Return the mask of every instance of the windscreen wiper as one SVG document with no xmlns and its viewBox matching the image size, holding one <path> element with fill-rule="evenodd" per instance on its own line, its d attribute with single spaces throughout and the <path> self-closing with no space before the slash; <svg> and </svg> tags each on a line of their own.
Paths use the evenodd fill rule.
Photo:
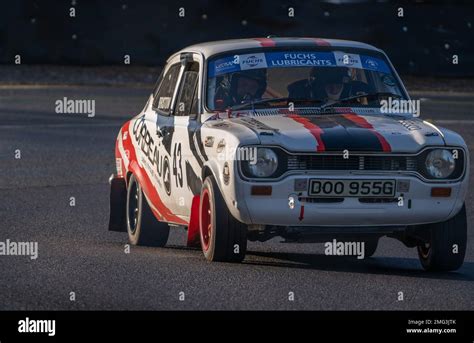
<svg viewBox="0 0 474 343">
<path fill-rule="evenodd" d="M 385 96 L 385 97 L 389 97 L 402 98 L 402 96 L 398 94 L 394 93 L 386 92 L 378 92 L 374 93 L 365 93 L 352 96 L 337 100 L 336 101 L 331 103 L 327 103 L 320 107 L 323 109 L 330 107 L 333 107 L 338 104 L 341 104 L 364 97 L 371 98 L 377 97 L 377 98 Z"/>
<path fill-rule="evenodd" d="M 260 105 L 265 103 L 274 102 L 286 101 L 288 103 L 286 104 L 293 103 L 316 103 L 318 104 L 323 102 L 323 100 L 319 99 L 298 99 L 286 97 L 281 97 L 277 98 L 270 98 L 266 99 L 254 100 L 241 104 L 232 106 L 230 110 L 239 110 L 245 108 L 250 107 L 254 110 L 255 105 Z"/>
</svg>

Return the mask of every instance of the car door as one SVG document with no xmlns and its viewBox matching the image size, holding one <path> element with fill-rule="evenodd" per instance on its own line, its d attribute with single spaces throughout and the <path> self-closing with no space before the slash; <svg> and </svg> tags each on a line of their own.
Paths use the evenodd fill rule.
<svg viewBox="0 0 474 343">
<path fill-rule="evenodd" d="M 145 112 L 146 121 L 149 127 L 155 147 L 155 156 L 156 166 L 155 171 L 152 175 L 161 201 L 166 208 L 166 212 L 173 215 L 177 215 L 176 197 L 173 188 L 171 171 L 172 155 L 172 143 L 174 132 L 173 117 L 172 113 L 174 106 L 174 101 L 182 72 L 183 67 L 178 56 L 168 62 L 155 89 L 151 109 Z"/>
<path fill-rule="evenodd" d="M 199 114 L 200 84 L 200 73 L 202 66 L 200 56 L 196 54 L 182 54 L 181 58 L 183 67 L 178 88 L 176 94 L 176 98 L 173 104 L 172 119 L 173 130 L 172 145 L 170 148 L 171 156 L 170 161 L 171 183 L 171 187 L 175 202 L 176 214 L 187 218 L 190 214 L 193 196 L 200 193 L 201 183 L 200 174 L 202 163 L 200 165 L 200 160 L 195 148 L 196 134 L 200 126 L 198 119 Z"/>
</svg>

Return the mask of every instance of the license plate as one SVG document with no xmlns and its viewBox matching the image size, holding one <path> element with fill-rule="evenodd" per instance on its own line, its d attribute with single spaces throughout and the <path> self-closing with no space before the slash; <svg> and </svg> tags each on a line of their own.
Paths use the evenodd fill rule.
<svg viewBox="0 0 474 343">
<path fill-rule="evenodd" d="M 327 197 L 394 197 L 396 186 L 396 180 L 344 180 L 322 179 L 311 179 L 309 185 L 308 196 Z"/>
</svg>

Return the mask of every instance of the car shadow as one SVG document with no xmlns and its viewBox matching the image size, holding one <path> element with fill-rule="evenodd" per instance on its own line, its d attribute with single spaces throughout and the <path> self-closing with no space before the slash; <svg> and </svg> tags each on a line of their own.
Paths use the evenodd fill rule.
<svg viewBox="0 0 474 343">
<path fill-rule="evenodd" d="M 325 271 L 345 272 L 371 274 L 389 275 L 433 279 L 467 281 L 474 281 L 474 263 L 470 262 L 464 262 L 463 266 L 457 271 L 451 272 L 427 272 L 423 270 L 418 259 L 409 258 L 387 257 L 372 257 L 360 260 L 353 257 L 341 256 L 329 256 L 317 254 L 289 253 L 275 252 L 247 251 L 247 256 L 243 263 L 251 265 L 267 266 L 298 269 L 305 269 Z M 267 258 L 271 260 L 263 260 L 260 258 Z"/>
<path fill-rule="evenodd" d="M 386 257 L 372 257 L 360 260 L 354 257 L 342 256 L 331 256 L 315 254 L 275 252 L 254 251 L 248 250 L 243 265 L 265 266 L 296 269 L 358 273 L 380 275 L 388 275 L 431 279 L 465 281 L 474 281 L 474 262 L 464 262 L 463 266 L 457 271 L 449 272 L 428 272 L 423 270 L 418 259 L 412 258 Z M 167 245 L 165 249 L 200 252 L 202 250 L 198 247 L 190 247 L 174 245 Z"/>
</svg>

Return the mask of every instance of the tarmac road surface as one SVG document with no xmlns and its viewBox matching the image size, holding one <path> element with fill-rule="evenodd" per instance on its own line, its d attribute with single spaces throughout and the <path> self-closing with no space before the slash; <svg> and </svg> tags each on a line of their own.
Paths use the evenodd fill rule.
<svg viewBox="0 0 474 343">
<path fill-rule="evenodd" d="M 469 231 L 467 256 L 463 266 L 458 272 L 429 274 L 422 270 L 415 249 L 408 249 L 396 240 L 382 238 L 375 256 L 365 260 L 325 256 L 323 245 L 281 243 L 279 237 L 264 243 L 250 243 L 248 254 L 243 264 L 206 263 L 201 251 L 185 247 L 185 231 L 173 229 L 167 248 L 132 247 L 129 255 L 124 252 L 127 234 L 107 231 L 109 190 L 107 179 L 114 169 L 114 144 L 119 126 L 144 106 L 149 89 L 117 87 L 29 87 L 1 86 L 0 94 L 0 241 L 38 241 L 38 258 L 33 260 L 25 256 L 0 256 L 0 310 L 123 309 L 144 310 L 219 309 L 377 310 L 474 310 L 474 227 L 473 222 L 474 202 L 470 191 L 467 201 Z M 474 143 L 474 102 L 472 94 L 441 95 L 430 93 L 415 95 L 422 98 L 422 116 L 462 134 L 473 152 Z M 95 116 L 55 114 L 55 101 L 65 97 L 76 99 L 96 99 Z M 18 148 L 21 153 L 21 159 L 14 159 Z M 294 301 L 289 301 L 289 292 L 294 292 Z M 399 301 L 399 292 L 403 292 L 403 301 Z M 71 292 L 75 293 L 75 301 L 71 301 Z M 76 206 L 70 206 L 72 196 Z"/>
</svg>

